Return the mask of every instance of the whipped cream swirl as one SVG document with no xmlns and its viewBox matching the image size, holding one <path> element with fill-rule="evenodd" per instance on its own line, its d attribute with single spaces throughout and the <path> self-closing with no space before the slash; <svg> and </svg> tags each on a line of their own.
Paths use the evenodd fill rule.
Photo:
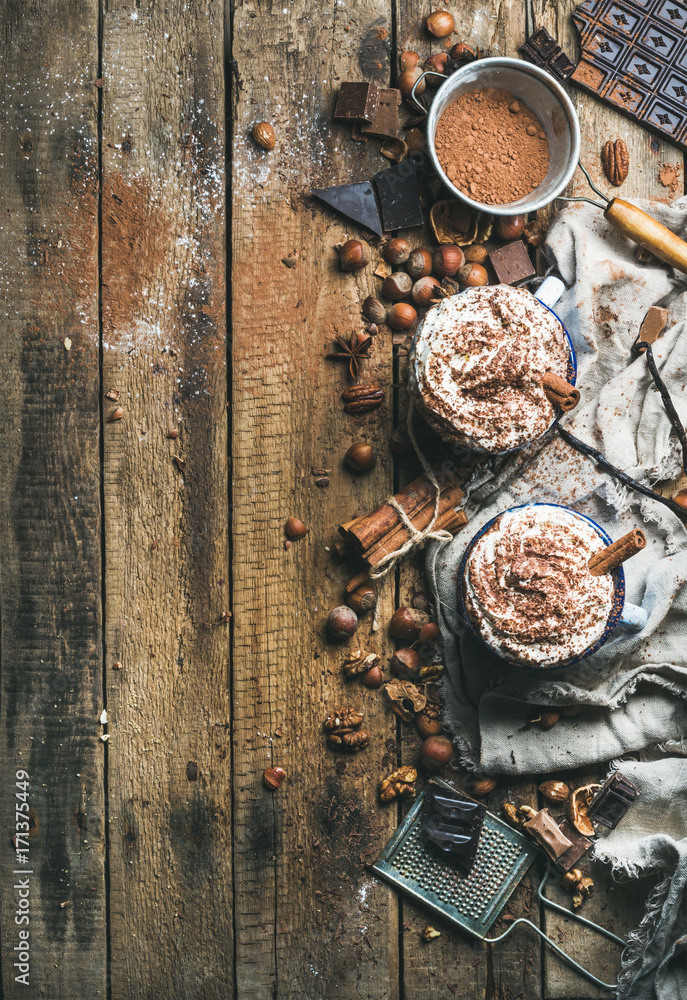
<svg viewBox="0 0 687 1000">
<path fill-rule="evenodd" d="M 475 544 L 468 558 L 462 586 L 466 609 L 472 624 L 489 646 L 502 657 L 532 666 L 548 666 L 578 656 L 602 636 L 614 603 L 614 581 L 612 575 L 592 576 L 587 565 L 590 557 L 606 545 L 590 522 L 569 510 L 551 505 L 531 505 L 503 513 Z"/>
<path fill-rule="evenodd" d="M 410 387 L 415 403 L 429 424 L 446 440 L 474 450 L 500 452 L 520 447 L 534 440 L 546 431 L 555 417 L 555 412 L 540 383 L 547 370 L 566 378 L 569 352 L 562 325 L 549 310 L 525 289 L 501 285 L 493 287 L 470 288 L 446 299 L 428 312 L 416 335 L 410 367 Z"/>
</svg>

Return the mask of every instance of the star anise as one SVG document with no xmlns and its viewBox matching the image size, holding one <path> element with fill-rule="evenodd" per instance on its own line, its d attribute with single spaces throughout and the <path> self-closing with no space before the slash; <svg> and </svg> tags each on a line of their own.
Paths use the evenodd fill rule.
<svg viewBox="0 0 687 1000">
<path fill-rule="evenodd" d="M 326 358 L 334 360 L 343 360 L 348 362 L 349 370 L 349 375 L 352 381 L 357 381 L 361 359 L 369 357 L 367 353 L 372 343 L 372 337 L 362 333 L 353 333 L 348 341 L 338 335 L 334 336 L 340 351 L 326 354 Z"/>
</svg>

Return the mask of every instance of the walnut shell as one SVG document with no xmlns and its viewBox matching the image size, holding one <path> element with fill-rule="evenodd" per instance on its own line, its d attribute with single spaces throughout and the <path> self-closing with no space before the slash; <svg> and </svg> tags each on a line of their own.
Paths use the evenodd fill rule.
<svg viewBox="0 0 687 1000">
<path fill-rule="evenodd" d="M 408 722 L 413 721 L 416 714 L 422 712 L 427 703 L 427 698 L 421 690 L 409 681 L 401 680 L 391 680 L 385 684 L 385 692 L 390 701 L 392 710 L 402 719 Z"/>
<path fill-rule="evenodd" d="M 573 791 L 568 800 L 568 815 L 571 822 L 577 831 L 584 836 L 589 837 L 594 836 L 594 827 L 587 815 L 587 810 L 596 792 L 601 786 L 597 784 L 589 784 L 578 788 Z"/>
</svg>

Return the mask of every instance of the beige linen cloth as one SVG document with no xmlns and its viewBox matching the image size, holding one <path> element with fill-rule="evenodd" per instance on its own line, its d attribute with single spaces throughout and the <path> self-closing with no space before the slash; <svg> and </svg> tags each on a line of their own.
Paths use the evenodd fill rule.
<svg viewBox="0 0 687 1000">
<path fill-rule="evenodd" d="M 428 548 L 427 568 L 444 642 L 446 723 L 451 730 L 464 765 L 493 773 L 542 774 L 602 762 L 658 745 L 674 755 L 687 752 L 687 532 L 681 520 L 667 508 L 620 485 L 553 433 L 543 442 L 495 462 L 470 485 L 466 507 L 471 521 L 450 543 Z M 568 287 L 554 308 L 571 336 L 577 355 L 580 405 L 562 421 L 574 435 L 601 451 L 611 463 L 646 485 L 679 474 L 681 451 L 643 358 L 630 353 L 642 319 L 652 304 L 669 308 L 669 324 L 654 348 L 655 360 L 683 422 L 687 425 L 687 278 L 660 263 L 640 264 L 633 245 L 610 228 L 599 209 L 579 202 L 562 210 L 550 231 L 545 253 Z M 578 666 L 546 675 L 506 667 L 464 629 L 457 613 L 456 575 L 464 549 L 477 530 L 500 511 L 531 501 L 557 502 L 591 516 L 614 540 L 633 527 L 643 527 L 648 547 L 625 565 L 628 600 L 647 609 L 648 623 L 639 633 L 619 629 L 602 649 Z M 683 799 L 677 816 L 662 836 L 661 847 L 641 844 L 645 831 L 636 826 L 637 804 L 627 815 L 603 858 L 631 874 L 657 867 L 665 871 L 661 898 L 653 901 L 634 952 L 627 957 L 620 995 L 630 1000 L 687 1000 L 687 975 L 673 977 L 672 961 L 684 969 L 684 897 L 687 869 L 687 766 L 675 755 L 662 765 L 669 775 L 681 770 Z M 582 715 L 563 719 L 548 731 L 528 724 L 532 706 L 585 705 Z M 669 206 L 653 203 L 641 206 L 683 237 L 687 220 L 687 197 Z M 655 803 L 662 793 L 648 779 L 657 822 L 670 811 Z M 673 901 L 671 915 L 662 911 L 669 895 Z"/>
</svg>

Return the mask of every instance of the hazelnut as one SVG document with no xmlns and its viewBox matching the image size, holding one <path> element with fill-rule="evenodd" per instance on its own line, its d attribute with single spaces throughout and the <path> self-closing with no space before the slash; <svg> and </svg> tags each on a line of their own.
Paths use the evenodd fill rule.
<svg viewBox="0 0 687 1000">
<path fill-rule="evenodd" d="M 435 53 L 425 61 L 425 70 L 440 74 L 445 75 L 447 61 L 449 56 L 445 53 Z M 437 82 L 429 78 L 428 85 L 432 86 L 432 85 L 436 86 Z"/>
<path fill-rule="evenodd" d="M 441 288 L 438 279 L 432 276 L 426 276 L 419 279 L 413 284 L 411 292 L 411 298 L 415 305 L 421 307 L 428 306 L 439 297 L 437 290 Z"/>
<path fill-rule="evenodd" d="M 498 782 L 498 777 L 496 776 L 481 774 L 477 774 L 472 777 L 470 784 L 470 788 L 473 795 L 480 797 L 487 795 L 495 788 Z"/>
<path fill-rule="evenodd" d="M 418 636 L 418 642 L 423 643 L 434 642 L 439 639 L 441 634 L 438 625 L 435 623 L 430 621 L 423 625 Z"/>
<path fill-rule="evenodd" d="M 420 656 L 413 648 L 403 648 L 396 651 L 391 660 L 391 669 L 399 676 L 413 680 L 419 675 L 420 669 Z"/>
<path fill-rule="evenodd" d="M 488 258 L 488 251 L 482 244 L 474 244 L 463 248 L 463 251 L 466 262 L 475 263 L 482 263 Z"/>
<path fill-rule="evenodd" d="M 435 252 L 433 256 L 433 271 L 439 277 L 453 277 L 465 263 L 465 258 L 461 248 L 450 244 L 446 244 L 439 247 Z"/>
<path fill-rule="evenodd" d="M 265 769 L 263 776 L 263 781 L 266 788 L 271 791 L 276 791 L 280 786 L 286 777 L 286 772 L 281 766 L 276 766 Z"/>
<path fill-rule="evenodd" d="M 364 674 L 361 679 L 361 683 L 367 688 L 374 689 L 381 687 L 383 680 L 382 670 L 378 664 Z"/>
<path fill-rule="evenodd" d="M 348 639 L 355 634 L 358 624 L 358 618 L 353 609 L 347 606 L 339 606 L 330 612 L 327 621 L 327 629 L 331 638 L 337 641 L 343 641 Z"/>
<path fill-rule="evenodd" d="M 401 607 L 397 609 L 392 617 L 389 628 L 391 635 L 402 640 L 409 640 L 413 642 L 417 640 L 420 634 L 422 628 L 429 620 L 429 616 L 425 613 L 416 609 L 405 607 Z"/>
<path fill-rule="evenodd" d="M 253 140 L 266 150 L 271 150 L 275 148 L 276 142 L 276 138 L 274 130 L 271 124 L 266 122 L 259 122 L 254 125 L 252 131 Z"/>
<path fill-rule="evenodd" d="M 401 52 L 400 59 L 400 66 L 402 71 L 413 69 L 418 65 L 419 59 L 419 54 L 411 50 Z"/>
<path fill-rule="evenodd" d="M 413 282 L 409 275 L 405 272 L 398 271 L 393 273 L 384 280 L 382 287 L 382 294 L 386 297 L 394 301 L 398 301 L 407 297 L 411 291 Z"/>
<path fill-rule="evenodd" d="M 440 720 L 422 712 L 416 715 L 415 720 L 416 729 L 421 736 L 425 738 L 440 734 L 442 728 Z"/>
<path fill-rule="evenodd" d="M 346 271 L 356 271 L 366 267 L 369 262 L 369 257 L 367 245 L 357 240 L 349 240 L 340 247 L 339 251 L 341 268 Z"/>
<path fill-rule="evenodd" d="M 367 472 L 374 466 L 377 456 L 377 451 L 372 445 L 362 442 L 357 442 L 349 448 L 344 457 L 345 463 L 354 471 L 361 473 Z"/>
<path fill-rule="evenodd" d="M 359 615 L 363 614 L 373 609 L 376 604 L 376 593 L 372 585 L 364 584 L 348 595 L 347 599 L 349 606 Z"/>
<path fill-rule="evenodd" d="M 417 317 L 417 313 L 414 307 L 407 303 L 402 302 L 398 302 L 391 307 L 387 314 L 387 322 L 392 329 L 398 331 L 402 331 L 410 329 Z"/>
<path fill-rule="evenodd" d="M 481 264 L 475 263 L 466 263 L 458 270 L 458 278 L 461 285 L 473 287 L 488 285 L 488 275 L 486 270 Z"/>
<path fill-rule="evenodd" d="M 307 526 L 302 521 L 292 516 L 288 518 L 288 519 L 285 525 L 285 533 L 289 539 L 296 540 L 304 536 L 308 530 Z"/>
<path fill-rule="evenodd" d="M 404 429 L 400 426 L 395 428 L 390 437 L 389 442 L 390 449 L 394 454 L 401 455 L 406 455 L 412 452 L 412 445 Z"/>
<path fill-rule="evenodd" d="M 560 781 L 551 780 L 543 782 L 539 787 L 539 791 L 541 792 L 545 799 L 553 803 L 561 803 L 567 800 L 570 791 L 568 785 Z"/>
<path fill-rule="evenodd" d="M 417 590 L 413 595 L 411 602 L 411 606 L 415 609 L 428 613 L 429 613 L 431 607 L 429 599 L 425 593 Z"/>
<path fill-rule="evenodd" d="M 459 42 L 450 49 L 450 58 L 455 61 L 473 61 L 478 57 L 478 53 L 470 46 L 463 42 Z"/>
<path fill-rule="evenodd" d="M 672 500 L 681 507 L 687 509 L 687 489 L 682 489 L 675 492 L 672 496 Z"/>
<path fill-rule="evenodd" d="M 407 98 L 411 96 L 412 90 L 415 84 L 422 74 L 423 71 L 417 66 L 403 71 L 400 75 L 397 82 L 397 86 L 403 96 Z M 427 87 L 424 78 L 419 84 L 415 92 L 417 97 L 422 95 Z"/>
<path fill-rule="evenodd" d="M 439 769 L 449 762 L 453 753 L 453 746 L 450 740 L 445 737 L 439 736 L 430 736 L 421 744 L 419 755 L 420 761 L 427 770 L 434 771 Z"/>
<path fill-rule="evenodd" d="M 524 231 L 527 219 L 525 215 L 516 215 L 514 216 L 503 216 L 498 219 L 495 228 L 495 233 L 499 239 L 509 242 L 518 239 Z"/>
<path fill-rule="evenodd" d="M 108 422 L 114 422 L 118 421 L 122 419 L 124 415 L 124 410 L 120 405 L 111 412 L 108 418 Z"/>
<path fill-rule="evenodd" d="M 451 34 L 455 28 L 454 20 L 450 13 L 441 9 L 429 15 L 426 22 L 427 29 L 429 33 L 438 38 L 444 38 Z"/>
<path fill-rule="evenodd" d="M 400 238 L 392 238 L 384 249 L 384 256 L 388 262 L 395 266 L 405 263 L 410 255 L 410 245 L 407 240 Z"/>
<path fill-rule="evenodd" d="M 542 709 L 540 712 L 539 724 L 544 729 L 550 728 L 557 724 L 560 718 L 559 712 L 554 710 Z"/>
<path fill-rule="evenodd" d="M 373 296 L 369 296 L 363 301 L 362 314 L 374 324 L 381 324 L 385 322 L 386 318 L 386 309 L 380 301 Z"/>
<path fill-rule="evenodd" d="M 432 254 L 426 249 L 413 250 L 409 257 L 406 266 L 408 274 L 415 280 L 431 274 L 433 261 Z"/>
</svg>

